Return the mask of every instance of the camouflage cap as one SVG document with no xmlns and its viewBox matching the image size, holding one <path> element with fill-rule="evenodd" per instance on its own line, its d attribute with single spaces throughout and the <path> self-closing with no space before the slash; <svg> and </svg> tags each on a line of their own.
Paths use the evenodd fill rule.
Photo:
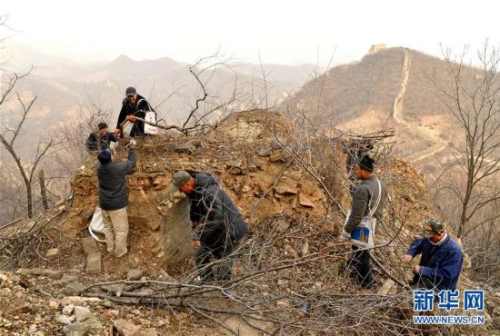
<svg viewBox="0 0 500 336">
<path fill-rule="evenodd" d="M 184 171 L 178 171 L 173 175 L 172 179 L 172 183 L 169 189 L 169 194 L 178 190 L 180 186 L 190 181 L 191 177 L 191 176 L 188 172 Z"/>
<path fill-rule="evenodd" d="M 425 223 L 430 226 L 434 232 L 439 233 L 443 232 L 445 227 L 445 223 L 439 219 L 431 218 Z"/>
</svg>

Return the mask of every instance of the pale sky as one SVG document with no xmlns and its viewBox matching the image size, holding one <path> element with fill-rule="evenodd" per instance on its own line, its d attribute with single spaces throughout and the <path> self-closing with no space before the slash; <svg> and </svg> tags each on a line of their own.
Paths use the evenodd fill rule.
<svg viewBox="0 0 500 336">
<path fill-rule="evenodd" d="M 389 47 L 404 46 L 440 57 L 440 43 L 458 53 L 466 44 L 475 50 L 487 39 L 495 46 L 500 46 L 500 29 L 498 25 L 500 14 L 500 2 L 495 0 L 456 1 L 424 0 L 415 1 L 395 0 L 369 0 L 347 1 L 320 0 L 286 1 L 268 0 L 236 1 L 214 0 L 210 1 L 188 0 L 167 1 L 163 0 L 120 1 L 92 0 L 1 0 L 0 14 L 9 16 L 7 24 L 16 31 L 0 30 L 0 38 L 9 37 L 9 41 L 27 44 L 35 47 L 44 53 L 67 57 L 81 61 L 101 59 L 111 60 L 123 54 L 137 60 L 167 57 L 191 63 L 202 57 L 210 56 L 218 51 L 246 62 L 259 62 L 259 54 L 263 63 L 297 64 L 308 62 L 325 66 L 333 55 L 333 64 L 344 63 L 360 59 L 369 49 L 372 44 L 385 43 Z"/>
</svg>

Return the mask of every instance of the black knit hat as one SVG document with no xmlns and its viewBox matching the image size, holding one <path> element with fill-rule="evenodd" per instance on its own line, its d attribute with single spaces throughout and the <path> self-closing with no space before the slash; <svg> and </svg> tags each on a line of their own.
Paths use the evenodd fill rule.
<svg viewBox="0 0 500 336">
<path fill-rule="evenodd" d="M 375 160 L 371 158 L 367 155 L 366 155 L 362 157 L 358 164 L 360 167 L 360 168 L 369 172 L 373 172 L 374 170 L 374 166 Z"/>
<path fill-rule="evenodd" d="M 103 165 L 108 163 L 111 161 L 112 153 L 108 150 L 104 149 L 103 151 L 102 149 L 98 155 L 98 158 L 99 162 Z"/>
</svg>

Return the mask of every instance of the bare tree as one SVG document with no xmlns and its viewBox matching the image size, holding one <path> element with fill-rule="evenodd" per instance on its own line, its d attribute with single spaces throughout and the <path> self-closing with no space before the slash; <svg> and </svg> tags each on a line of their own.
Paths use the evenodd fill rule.
<svg viewBox="0 0 500 336">
<path fill-rule="evenodd" d="M 26 202 L 24 193 L 19 193 L 18 190 L 22 190 L 23 184 L 17 175 L 15 171 L 8 166 L 2 164 L 0 167 L 0 175 L 2 178 L 2 184 L 0 187 L 0 227 L 14 219 L 24 216 L 25 212 L 24 205 Z"/>
<path fill-rule="evenodd" d="M 6 28 L 8 30 L 11 28 L 9 27 L 8 27 L 6 23 L 8 18 L 8 16 L 0 14 L 0 29 Z M 7 62 L 7 58 L 5 54 L 4 53 L 0 53 L 0 70 L 3 70 L 1 66 Z M 4 48 L 3 43 L 5 41 L 6 37 L 2 36 L 0 36 L 0 50 Z"/>
<path fill-rule="evenodd" d="M 459 212 L 457 236 L 461 238 L 466 236 L 472 231 L 500 217 L 500 211 L 495 213 L 484 211 L 490 204 L 500 199 L 500 187 L 498 183 L 500 172 L 500 164 L 498 160 L 500 153 L 500 78 L 498 74 L 498 68 L 500 60 L 500 50 L 489 46 L 486 41 L 482 50 L 478 51 L 477 56 L 480 63 L 480 67 L 473 67 L 467 62 L 468 48 L 465 48 L 455 61 L 451 56 L 450 51 L 445 52 L 449 82 L 445 84 L 434 79 L 430 79 L 440 98 L 463 132 L 463 139 L 450 144 L 455 159 L 445 168 L 447 172 L 456 171 L 459 175 L 443 174 L 441 178 L 441 189 L 448 192 L 447 197 L 457 198 L 459 205 Z M 445 181 L 446 176 L 454 176 L 452 180 Z M 463 182 L 460 176 L 466 177 Z"/>
<path fill-rule="evenodd" d="M 56 179 L 60 179 L 63 185 L 70 179 L 76 169 L 84 164 L 89 157 L 89 152 L 86 146 L 86 140 L 91 132 L 97 132 L 98 122 L 105 122 L 110 124 L 112 111 L 108 108 L 104 107 L 104 103 L 101 99 L 93 97 L 87 94 L 85 103 L 79 106 L 78 111 L 79 113 L 71 123 L 67 123 L 53 138 L 57 137 L 60 142 L 64 143 L 63 149 L 54 155 L 54 160 L 58 165 L 57 170 L 58 170 Z M 54 175 L 48 178 L 55 178 Z"/>
<path fill-rule="evenodd" d="M 30 111 L 37 98 L 36 96 L 27 99 L 23 99 L 20 94 L 14 91 L 15 88 L 19 81 L 26 77 L 30 74 L 31 70 L 22 75 L 13 74 L 7 77 L 7 81 L 3 83 L 7 88 L 3 91 L 0 97 L 0 107 L 4 108 L 4 106 L 10 96 L 15 96 L 15 103 L 20 106 L 19 120 L 16 125 L 12 127 L 3 122 L 0 131 L 0 141 L 15 163 L 23 180 L 26 193 L 27 210 L 27 214 L 30 219 L 33 215 L 33 199 L 32 186 L 36 169 L 53 144 L 53 140 L 40 140 L 37 145 L 35 154 L 32 161 L 22 160 L 21 153 L 17 145 L 16 141 L 22 133 L 23 126 Z M 16 114 L 14 111 L 12 115 Z"/>
<path fill-rule="evenodd" d="M 221 122 L 227 118 L 229 114 L 234 108 L 239 99 L 237 90 L 236 79 L 232 94 L 228 97 L 221 100 L 216 96 L 209 93 L 208 87 L 211 81 L 216 74 L 217 67 L 228 67 L 228 60 L 220 58 L 218 55 L 202 58 L 189 68 L 189 72 L 193 77 L 197 86 L 197 96 L 190 110 L 180 126 L 175 124 L 165 124 L 163 120 L 155 122 L 151 122 L 137 117 L 134 119 L 152 125 L 164 130 L 176 130 L 186 135 L 190 133 L 202 131 L 206 129 L 215 129 Z"/>
</svg>

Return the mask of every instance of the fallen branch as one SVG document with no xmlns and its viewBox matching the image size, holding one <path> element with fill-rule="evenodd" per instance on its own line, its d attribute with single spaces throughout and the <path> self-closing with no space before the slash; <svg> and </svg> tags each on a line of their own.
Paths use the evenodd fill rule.
<svg viewBox="0 0 500 336">
<path fill-rule="evenodd" d="M 176 282 L 168 282 L 153 280 L 135 281 L 121 280 L 116 281 L 96 283 L 86 287 L 79 292 L 80 297 L 91 288 L 104 286 L 118 284 L 125 284 L 129 285 L 138 284 L 144 285 L 145 284 L 154 284 L 166 286 L 172 289 L 177 289 L 181 288 L 190 289 L 197 289 L 186 293 L 181 293 L 170 297 L 182 297 L 201 294 L 210 291 L 219 290 L 223 289 L 219 286 L 205 285 L 195 285 Z"/>
<path fill-rule="evenodd" d="M 390 129 L 385 129 L 380 131 L 361 135 L 346 134 L 344 137 L 346 137 L 350 140 L 375 140 L 379 141 L 389 137 L 393 137 L 395 135 L 395 131 L 394 128 L 388 128 Z"/>
<path fill-rule="evenodd" d="M 3 229 L 11 225 L 13 225 L 23 220 L 25 218 L 19 218 L 6 224 L 0 227 L 0 229 Z"/>
<path fill-rule="evenodd" d="M 371 254 L 371 258 L 377 265 L 382 271 L 385 274 L 389 277 L 394 281 L 404 288 L 407 289 L 411 290 L 411 287 L 407 284 L 406 284 L 392 275 L 381 263 L 373 254 Z"/>
<path fill-rule="evenodd" d="M 66 208 L 64 208 L 60 210 L 55 214 L 46 220 L 49 222 L 53 220 L 62 214 L 66 211 Z"/>
<path fill-rule="evenodd" d="M 125 298 L 113 296 L 108 295 L 100 293 L 94 293 L 93 297 L 101 298 L 102 299 L 106 299 L 112 302 L 119 304 L 135 305 L 139 304 L 140 300 L 140 298 Z"/>
</svg>

